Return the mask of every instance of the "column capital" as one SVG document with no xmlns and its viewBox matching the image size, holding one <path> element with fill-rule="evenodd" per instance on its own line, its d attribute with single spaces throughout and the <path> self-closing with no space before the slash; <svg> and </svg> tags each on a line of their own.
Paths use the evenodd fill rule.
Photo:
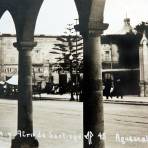
<svg viewBox="0 0 148 148">
<path fill-rule="evenodd" d="M 108 24 L 106 23 L 102 23 L 95 21 L 89 21 L 87 26 L 84 26 L 80 24 L 81 25 L 76 25 L 75 28 L 77 30 L 81 32 L 79 33 L 83 36 L 87 36 L 85 35 L 89 36 L 93 36 L 96 37 L 101 35 L 105 29 L 106 30 L 108 28 Z"/>
<path fill-rule="evenodd" d="M 20 50 L 24 49 L 33 50 L 31 49 L 37 45 L 37 42 L 34 42 L 24 41 L 22 42 L 17 42 L 13 43 L 13 46 L 17 48 L 18 50 L 22 49 Z"/>
<path fill-rule="evenodd" d="M 88 24 L 88 29 L 89 33 L 95 33 L 99 34 L 99 35 L 103 33 L 103 31 L 107 29 L 109 25 L 110 24 L 105 23 L 101 23 L 97 21 L 90 21 Z"/>
</svg>

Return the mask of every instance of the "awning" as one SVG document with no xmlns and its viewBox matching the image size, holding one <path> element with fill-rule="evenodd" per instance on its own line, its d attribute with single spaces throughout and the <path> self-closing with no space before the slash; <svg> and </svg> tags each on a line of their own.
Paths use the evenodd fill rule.
<svg viewBox="0 0 148 148">
<path fill-rule="evenodd" d="M 5 82 L 12 85 L 18 85 L 18 75 L 13 75 L 10 79 Z"/>
<path fill-rule="evenodd" d="M 13 85 L 18 85 L 18 75 L 13 75 L 11 78 L 6 81 L 6 83 Z M 45 79 L 38 77 L 40 76 L 36 76 L 35 79 L 35 81 L 39 82 L 37 81 L 43 81 Z M 34 82 L 34 78 L 32 78 L 33 80 Z"/>
</svg>

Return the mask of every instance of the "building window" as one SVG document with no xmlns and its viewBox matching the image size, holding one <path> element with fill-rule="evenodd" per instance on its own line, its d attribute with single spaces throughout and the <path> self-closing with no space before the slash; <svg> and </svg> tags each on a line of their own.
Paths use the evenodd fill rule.
<svg viewBox="0 0 148 148">
<path fill-rule="evenodd" d="M 109 51 L 105 51 L 105 61 L 110 61 L 110 52 Z"/>
</svg>

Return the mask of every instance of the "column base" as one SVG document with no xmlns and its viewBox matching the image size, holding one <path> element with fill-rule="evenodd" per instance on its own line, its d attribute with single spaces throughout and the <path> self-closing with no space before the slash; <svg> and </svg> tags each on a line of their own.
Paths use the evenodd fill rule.
<svg viewBox="0 0 148 148">
<path fill-rule="evenodd" d="M 148 97 L 148 82 L 140 82 L 140 97 Z"/>
<path fill-rule="evenodd" d="M 140 91 L 139 95 L 140 97 L 144 97 L 144 93 L 145 95 L 144 90 L 144 82 L 140 82 L 139 87 L 140 85 Z"/>
<path fill-rule="evenodd" d="M 11 148 L 38 148 L 39 146 L 38 140 L 34 137 L 30 137 L 24 138 L 26 137 L 19 137 L 17 136 L 13 139 L 12 140 Z"/>
</svg>

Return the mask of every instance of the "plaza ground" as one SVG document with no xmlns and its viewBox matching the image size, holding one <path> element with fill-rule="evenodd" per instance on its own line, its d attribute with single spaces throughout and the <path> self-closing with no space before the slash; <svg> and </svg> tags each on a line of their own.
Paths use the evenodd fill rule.
<svg viewBox="0 0 148 148">
<path fill-rule="evenodd" d="M 65 148 L 69 147 L 70 148 L 82 148 L 83 146 L 82 134 L 83 126 L 83 102 L 74 102 L 68 101 L 68 96 L 63 99 L 56 96 L 55 98 L 51 96 L 53 99 L 50 98 L 46 100 L 34 100 L 33 105 L 34 131 L 38 140 L 40 144 L 40 148 Z M 148 107 L 146 103 L 148 98 L 142 98 L 131 96 L 125 96 L 123 100 L 114 98 L 113 100 L 105 100 L 104 106 L 105 130 L 106 137 L 105 138 L 105 142 L 106 148 L 148 148 L 148 142 L 140 142 L 122 141 L 127 137 L 141 137 L 148 136 L 148 122 L 147 107 Z M 17 123 L 17 100 L 12 100 L 0 99 L 0 148 L 10 148 L 11 142 L 11 138 L 16 135 Z M 135 104 L 135 102 L 141 102 L 141 104 Z M 123 140 L 119 140 L 119 136 L 124 138 L 121 139 Z"/>
</svg>

